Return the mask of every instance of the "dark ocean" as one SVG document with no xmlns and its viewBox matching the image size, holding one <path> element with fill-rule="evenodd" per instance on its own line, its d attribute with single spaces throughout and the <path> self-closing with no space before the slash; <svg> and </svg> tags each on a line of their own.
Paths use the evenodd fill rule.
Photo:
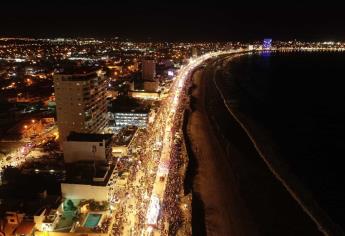
<svg viewBox="0 0 345 236">
<path fill-rule="evenodd" d="M 337 52 L 290 52 L 286 53 L 275 52 L 241 56 L 230 63 L 230 78 L 234 80 L 240 92 L 235 96 L 239 103 L 239 111 L 249 117 L 270 133 L 278 158 L 282 158 L 288 165 L 290 169 L 313 195 L 316 200 L 336 224 L 339 224 L 344 230 L 345 226 L 345 133 L 344 125 L 345 121 L 345 63 L 345 53 Z"/>
</svg>

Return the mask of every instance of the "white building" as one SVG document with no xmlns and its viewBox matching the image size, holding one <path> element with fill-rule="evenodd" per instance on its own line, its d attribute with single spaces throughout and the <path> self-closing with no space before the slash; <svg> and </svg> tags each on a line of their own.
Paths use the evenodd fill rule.
<svg viewBox="0 0 345 236">
<path fill-rule="evenodd" d="M 111 154 L 112 134 L 87 134 L 71 132 L 66 141 L 63 142 L 64 158 L 65 163 L 69 163 L 83 160 L 96 161 L 107 161 L 111 160 Z"/>
<path fill-rule="evenodd" d="M 148 121 L 148 117 L 149 115 L 147 111 L 141 111 L 143 112 L 137 111 L 132 111 L 134 112 L 128 111 L 126 112 L 118 112 L 110 113 L 112 119 L 114 119 L 115 126 L 119 128 L 122 128 L 128 126 L 135 126 L 141 128 L 146 128 Z"/>
<path fill-rule="evenodd" d="M 101 185 L 99 186 L 95 184 L 87 184 L 65 183 L 61 183 L 61 190 L 62 196 L 68 199 L 93 199 L 97 201 L 108 201 L 109 199 L 109 195 L 110 187 L 106 185 Z"/>
<path fill-rule="evenodd" d="M 56 101 L 57 121 L 59 132 L 59 137 L 61 142 L 65 141 L 70 132 L 72 131 L 84 133 L 98 133 L 103 131 L 107 123 L 107 115 L 106 113 L 107 109 L 106 90 L 107 82 L 103 72 L 101 70 L 93 71 L 70 74 L 65 73 L 54 75 L 54 85 Z"/>
<path fill-rule="evenodd" d="M 66 199 L 93 199 L 97 201 L 109 201 L 113 196 L 114 191 L 113 184 L 115 180 L 116 173 L 114 165 L 110 165 L 100 164 L 98 161 L 96 164 L 91 162 L 80 162 L 71 164 L 79 173 L 67 173 L 67 180 L 63 183 L 61 183 L 61 189 L 62 197 Z M 80 176 L 88 172 L 89 172 L 90 168 L 94 169 L 94 173 L 89 173 L 88 178 L 84 178 Z"/>
<path fill-rule="evenodd" d="M 118 130 L 125 127 L 131 126 L 135 126 L 141 128 L 146 128 L 149 120 L 151 108 L 151 104 L 143 102 L 137 102 L 140 100 L 127 97 L 119 97 L 119 98 L 111 102 L 109 106 L 108 113 L 109 127 L 115 130 Z"/>
</svg>

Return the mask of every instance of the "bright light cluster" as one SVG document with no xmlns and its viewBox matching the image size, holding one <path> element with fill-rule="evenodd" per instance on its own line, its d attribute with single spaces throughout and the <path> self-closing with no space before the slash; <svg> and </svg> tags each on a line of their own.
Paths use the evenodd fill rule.
<svg viewBox="0 0 345 236">
<path fill-rule="evenodd" d="M 158 196 L 152 195 L 151 198 L 147 214 L 147 224 L 150 225 L 156 225 L 157 223 L 158 218 L 160 209 L 159 200 Z"/>
</svg>

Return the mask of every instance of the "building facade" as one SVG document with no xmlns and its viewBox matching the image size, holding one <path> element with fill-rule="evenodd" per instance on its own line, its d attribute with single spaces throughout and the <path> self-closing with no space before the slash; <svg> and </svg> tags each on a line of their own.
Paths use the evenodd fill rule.
<svg viewBox="0 0 345 236">
<path fill-rule="evenodd" d="M 69 164 L 76 166 L 80 172 L 85 172 L 92 166 L 96 170 L 91 174 L 90 178 L 79 178 L 77 175 L 69 178 L 65 182 L 61 183 L 61 194 L 64 199 L 93 199 L 97 201 L 108 201 L 112 199 L 114 195 L 113 181 L 115 181 L 116 177 L 115 165 L 109 165 L 102 163 L 98 163 L 94 164 L 90 162 L 76 162 L 78 163 Z"/>
<path fill-rule="evenodd" d="M 142 61 L 142 79 L 145 80 L 154 80 L 154 79 L 156 75 L 156 64 L 155 60 L 147 59 Z"/>
<path fill-rule="evenodd" d="M 118 112 L 110 113 L 110 116 L 114 121 L 115 126 L 121 128 L 129 126 L 135 126 L 141 128 L 146 128 L 148 121 L 148 115 L 149 115 L 148 111 L 140 111 L 142 112 L 136 111 L 132 111 L 134 112 L 129 111 L 127 112 Z"/>
<path fill-rule="evenodd" d="M 107 109 L 106 90 L 107 82 L 104 71 L 98 70 L 96 71 L 91 71 L 87 73 L 73 74 L 60 74 L 54 75 L 54 84 L 56 101 L 57 121 L 60 141 L 64 142 L 71 131 L 85 133 L 100 133 L 105 127 L 107 123 L 107 115 L 106 113 Z"/>
<path fill-rule="evenodd" d="M 66 141 L 63 142 L 64 158 L 65 163 L 69 163 L 74 162 L 85 160 L 92 161 L 111 161 L 112 159 L 111 149 L 112 145 L 112 134 L 87 134 L 71 132 Z"/>
</svg>

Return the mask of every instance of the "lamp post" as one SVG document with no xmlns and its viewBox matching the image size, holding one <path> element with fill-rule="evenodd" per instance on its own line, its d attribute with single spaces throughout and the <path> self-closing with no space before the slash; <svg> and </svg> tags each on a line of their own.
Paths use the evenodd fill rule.
<svg viewBox="0 0 345 236">
<path fill-rule="evenodd" d="M 28 125 L 25 125 L 23 126 L 24 130 L 23 135 L 25 138 L 29 135 L 27 133 L 28 131 Z"/>
<path fill-rule="evenodd" d="M 36 120 L 33 119 L 31 120 L 33 133 L 35 136 L 36 132 Z"/>
</svg>

